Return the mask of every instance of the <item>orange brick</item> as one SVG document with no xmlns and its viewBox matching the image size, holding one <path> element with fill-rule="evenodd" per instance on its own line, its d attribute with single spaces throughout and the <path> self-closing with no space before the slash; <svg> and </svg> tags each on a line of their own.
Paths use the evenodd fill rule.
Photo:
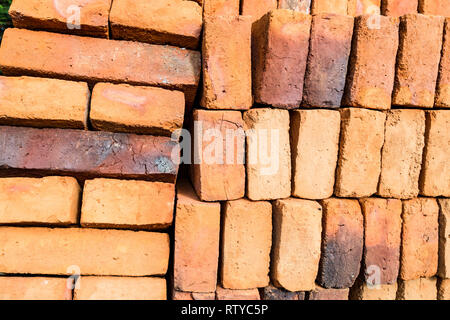
<svg viewBox="0 0 450 320">
<path fill-rule="evenodd" d="M 418 12 L 418 0 L 382 0 L 381 7 L 381 12 L 383 15 L 390 16 L 399 17 L 405 15 L 405 14 L 416 13 Z"/>
<path fill-rule="evenodd" d="M 333 289 L 331 288 L 327 289 L 316 285 L 315 289 L 307 294 L 308 298 L 308 300 L 334 300 L 332 301 L 341 300 L 348 300 L 349 294 L 349 290 L 348 288 L 344 289 Z"/>
<path fill-rule="evenodd" d="M 450 300 L 450 280 L 446 279 L 438 279 L 438 290 L 437 299 L 440 300 Z"/>
<path fill-rule="evenodd" d="M 446 279 L 450 278 L 450 243 L 448 242 L 450 237 L 450 199 L 438 199 L 438 203 L 440 207 L 439 222 L 439 254 L 438 275 L 442 278 Z"/>
<path fill-rule="evenodd" d="M 203 9 L 203 17 L 216 16 L 238 16 L 240 9 L 240 0 L 204 0 Z"/>
<path fill-rule="evenodd" d="M 281 9 L 287 9 L 305 13 L 309 14 L 310 12 L 311 4 L 311 0 L 278 0 L 278 8 Z"/>
<path fill-rule="evenodd" d="M 392 284 L 384 284 L 376 286 L 370 287 L 364 282 L 359 281 L 350 291 L 350 299 L 353 300 L 396 300 L 397 288 L 397 281 Z"/>
<path fill-rule="evenodd" d="M 71 290 L 67 289 L 67 279 L 63 278 L 33 277 L 0 277 L 0 300 L 72 300 L 72 294 Z"/>
<path fill-rule="evenodd" d="M 380 13 L 381 0 L 348 0 L 348 15 L 354 16 L 367 15 L 379 15 Z M 409 1 L 411 0 L 406 0 Z"/>
<path fill-rule="evenodd" d="M 277 8 L 278 5 L 277 0 L 241 0 L 241 13 L 242 15 L 251 16 L 253 22 L 254 21 L 261 19 L 260 18 L 268 12 L 272 10 Z"/>
<path fill-rule="evenodd" d="M 207 293 L 186 292 L 174 290 L 172 292 L 172 300 L 180 300 L 184 301 L 197 300 L 215 300 L 215 292 Z"/>
<path fill-rule="evenodd" d="M 418 278 L 420 279 L 408 280 L 409 281 L 399 280 L 397 296 L 397 300 L 437 300 L 437 278 Z"/>
<path fill-rule="evenodd" d="M 446 108 L 450 108 L 450 18 L 447 18 L 445 22 L 444 35 L 443 45 L 441 58 L 438 77 L 437 84 L 435 102 L 435 107 Z"/>
<path fill-rule="evenodd" d="M 419 13 L 420 13 L 428 15 L 437 15 L 441 16 L 450 17 L 450 0 L 419 0 L 419 5 L 418 9 Z"/>
<path fill-rule="evenodd" d="M 258 289 L 237 290 L 225 289 L 219 286 L 217 288 L 216 295 L 216 299 L 219 300 L 260 300 L 260 296 L 258 290 Z"/>
<path fill-rule="evenodd" d="M 322 13 L 331 13 L 345 15 L 347 14 L 347 1 L 349 0 L 312 0 L 311 9 L 311 13 L 314 15 Z"/>
</svg>

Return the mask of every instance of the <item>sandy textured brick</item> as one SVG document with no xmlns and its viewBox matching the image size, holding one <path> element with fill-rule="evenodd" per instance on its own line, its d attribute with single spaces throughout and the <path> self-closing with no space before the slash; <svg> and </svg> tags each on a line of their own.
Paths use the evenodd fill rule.
<svg viewBox="0 0 450 320">
<path fill-rule="evenodd" d="M 335 176 L 338 155 L 340 128 L 340 112 L 331 110 L 296 110 L 291 112 L 290 133 L 292 156 L 293 175 L 292 180 L 292 195 L 296 197 L 311 199 L 323 199 L 331 197 L 334 188 Z"/>
<path fill-rule="evenodd" d="M 42 274 L 63 275 L 72 274 L 73 266 L 78 266 L 82 275 L 108 275 L 135 276 L 162 275 L 166 273 L 168 267 L 169 251 L 169 235 L 161 233 L 71 228 L 65 229 L 0 227 L 0 272 L 8 274 Z"/>
<path fill-rule="evenodd" d="M 439 254 L 438 273 L 439 277 L 446 279 L 450 278 L 450 246 L 449 242 L 450 234 L 450 199 L 438 199 L 438 203 L 440 208 L 439 219 Z"/>
<path fill-rule="evenodd" d="M 2 276 L 0 279 L 0 300 L 72 300 L 72 294 L 71 290 L 67 288 L 67 278 L 35 277 L 6 277 Z"/>
<path fill-rule="evenodd" d="M 275 285 L 282 287 L 290 291 L 309 291 L 314 289 L 315 285 L 315 281 L 318 271 L 321 248 L 322 222 L 322 208 L 318 203 L 314 201 L 295 199 L 287 199 L 285 200 L 278 200 L 273 203 L 273 212 L 274 232 L 271 269 L 271 278 Z"/>
<path fill-rule="evenodd" d="M 79 206 L 80 192 L 80 187 L 76 179 L 68 177 L 25 178 L 16 177 L 18 178 L 0 178 L 0 224 L 37 224 L 72 225 L 77 223 Z"/>
<path fill-rule="evenodd" d="M 369 15 L 379 15 L 380 13 L 381 1 L 383 0 L 348 0 L 348 7 L 347 14 L 352 16 Z M 407 0 L 405 1 L 409 1 L 411 0 Z"/>
<path fill-rule="evenodd" d="M 217 300 L 260 300 L 260 295 L 258 289 L 235 290 L 229 289 L 225 289 L 221 286 L 217 286 L 216 297 Z"/>
<path fill-rule="evenodd" d="M 357 281 L 357 283 L 351 288 L 350 293 L 350 299 L 353 300 L 396 300 L 396 296 L 398 287 L 396 280 L 393 284 L 382 284 L 375 286 L 368 286 L 365 282 Z"/>
<path fill-rule="evenodd" d="M 238 16 L 240 9 L 240 0 L 203 0 L 204 4 L 203 5 L 203 17 L 216 16 Z"/>
<path fill-rule="evenodd" d="M 370 110 L 354 108 L 342 109 L 341 116 L 341 127 L 340 146 L 335 193 L 339 197 L 364 197 L 372 195 L 376 192 L 381 168 L 381 150 L 383 145 L 385 124 L 386 115 L 382 112 Z"/>
<path fill-rule="evenodd" d="M 90 121 L 94 128 L 105 131 L 136 133 L 162 135 L 169 136 L 176 130 L 181 129 L 184 120 L 185 104 L 184 92 L 153 87 L 135 86 L 124 84 L 117 84 L 99 83 L 94 86 L 90 108 Z"/>
<path fill-rule="evenodd" d="M 446 17 L 450 17 L 450 0 L 419 0 L 419 5 L 418 9 L 419 13 L 421 13 L 427 15 L 437 15 Z"/>
<path fill-rule="evenodd" d="M 446 279 L 438 279 L 438 283 L 437 285 L 438 289 L 437 298 L 439 300 L 450 300 L 450 280 Z"/>
<path fill-rule="evenodd" d="M 418 0 L 382 0 L 381 7 L 381 13 L 386 16 L 391 16 L 398 17 L 402 16 L 406 14 L 417 13 L 418 11 Z"/>
<path fill-rule="evenodd" d="M 401 258 L 400 278 L 404 280 L 413 280 L 422 277 L 431 277 L 435 275 L 438 269 L 439 223 L 438 225 L 439 207 L 435 199 L 429 198 L 417 198 L 415 199 L 403 201 L 403 215 L 402 213 L 403 223 Z"/>
<path fill-rule="evenodd" d="M 394 90 L 392 100 L 393 105 L 408 107 L 421 107 L 432 108 L 434 104 L 436 84 L 437 80 L 442 46 L 444 17 L 428 16 L 417 14 L 409 14 L 400 18 L 400 34 Z M 417 63 L 417 57 L 421 57 L 420 63 Z"/>
<path fill-rule="evenodd" d="M 85 277 L 80 278 L 79 288 L 76 287 L 74 293 L 74 300 L 166 300 L 166 280 L 162 278 L 142 277 L 93 277 L 89 276 Z"/>
<path fill-rule="evenodd" d="M 316 285 L 315 289 L 307 294 L 308 298 L 308 300 L 348 300 L 349 294 L 349 289 L 327 289 Z"/>
<path fill-rule="evenodd" d="M 253 22 L 258 20 L 264 15 L 268 12 L 272 10 L 277 8 L 278 4 L 278 0 L 241 0 L 241 14 L 246 16 L 250 16 Z"/>
<path fill-rule="evenodd" d="M 450 155 L 450 110 L 440 110 L 438 111 L 427 111 L 426 116 L 425 146 L 422 166 L 422 170 L 419 184 L 421 195 L 435 197 L 439 196 L 450 197 L 450 167 L 449 163 Z"/>
<path fill-rule="evenodd" d="M 246 155 L 247 177 L 247 197 L 252 200 L 266 200 L 286 198 L 291 195 L 291 155 L 289 137 L 289 112 L 285 110 L 280 110 L 265 108 L 258 108 L 245 112 L 243 117 L 247 134 Z"/>
<path fill-rule="evenodd" d="M 244 199 L 226 202 L 223 214 L 223 221 L 221 259 L 221 273 L 222 287 L 230 289 L 249 289 L 267 286 L 269 282 L 270 253 L 272 242 L 272 207 L 270 202 L 254 202 Z"/>
<path fill-rule="evenodd" d="M 360 206 L 357 200 L 330 198 L 322 202 L 323 212 L 323 231 L 320 264 L 318 278 L 317 280 L 319 285 L 325 288 L 330 288 L 341 289 L 351 287 L 359 274 L 361 261 L 363 250 L 363 219 Z"/>
<path fill-rule="evenodd" d="M 386 122 L 384 144 L 382 151 L 381 171 L 380 180 L 378 187 L 378 196 L 405 199 L 417 197 L 419 190 L 419 179 L 422 161 L 422 156 L 424 145 L 425 123 L 425 115 L 424 111 L 418 110 L 405 110 L 397 109 L 388 112 Z"/>
<path fill-rule="evenodd" d="M 345 15 L 347 14 L 347 1 L 349 0 L 312 0 L 311 9 L 311 13 L 314 15 L 324 13 L 331 13 Z"/>
<path fill-rule="evenodd" d="M 304 79 L 308 53 L 311 23 L 311 16 L 303 13 L 282 9 L 272 11 L 264 16 L 252 26 L 252 57 L 253 79 L 253 91 L 255 102 L 281 108 L 298 108 L 302 100 Z"/>
<path fill-rule="evenodd" d="M 394 85 L 396 60 L 398 45 L 398 32 L 399 22 L 398 18 L 379 16 L 379 28 L 372 28 L 371 16 L 362 16 L 355 19 L 355 25 L 351 57 L 349 63 L 346 90 L 344 95 L 343 104 L 349 106 L 377 109 L 390 109 L 391 105 L 391 97 Z"/>
<path fill-rule="evenodd" d="M 420 279 L 408 280 L 409 281 L 399 280 L 397 296 L 397 300 L 437 300 L 437 278 L 418 278 Z"/>
<path fill-rule="evenodd" d="M 215 300 L 215 292 L 205 293 L 187 292 L 175 290 L 173 290 L 172 293 L 172 300 L 190 301 L 191 300 Z"/>
<path fill-rule="evenodd" d="M 202 110 L 198 109 L 193 112 L 194 128 L 194 164 L 190 166 L 193 184 L 197 194 L 202 201 L 214 201 L 235 200 L 243 197 L 245 193 L 245 138 L 244 125 L 241 112 L 235 111 Z M 215 150 L 220 150 L 220 152 L 215 152 Z"/>
<path fill-rule="evenodd" d="M 310 11 L 311 5 L 311 0 L 278 0 L 278 8 L 281 9 L 287 9 L 305 13 L 309 14 L 311 10 Z"/>
<path fill-rule="evenodd" d="M 214 292 L 217 284 L 217 277 L 219 250 L 220 228 L 220 203 L 213 203 L 201 202 L 195 194 L 192 188 L 188 182 L 178 183 L 175 228 L 174 271 L 174 287 L 176 290 L 196 292 Z"/>
<path fill-rule="evenodd" d="M 291 292 L 281 288 L 278 288 L 272 285 L 270 285 L 260 290 L 261 298 L 261 300 L 305 300 L 305 292 Z"/>
<path fill-rule="evenodd" d="M 303 105 L 311 107 L 321 107 L 336 108 L 340 107 L 345 87 L 348 62 L 350 54 L 353 30 L 354 19 L 350 16 L 330 14 L 318 14 L 313 17 L 312 22 L 311 35 L 308 60 L 306 71 L 303 99 Z"/>
<path fill-rule="evenodd" d="M 444 37 L 442 51 L 438 77 L 436 90 L 435 103 L 435 107 L 446 108 L 450 108 L 450 17 L 445 20 Z"/>
</svg>

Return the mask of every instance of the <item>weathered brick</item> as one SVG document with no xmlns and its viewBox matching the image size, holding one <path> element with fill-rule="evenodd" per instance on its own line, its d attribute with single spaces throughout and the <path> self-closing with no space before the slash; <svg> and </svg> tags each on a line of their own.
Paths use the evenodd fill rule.
<svg viewBox="0 0 450 320">
<path fill-rule="evenodd" d="M 247 132 L 246 156 L 247 176 L 247 197 L 252 200 L 266 200 L 286 198 L 291 195 L 291 155 L 289 137 L 289 115 L 288 111 L 265 108 L 258 108 L 245 112 L 243 117 Z"/>
<path fill-rule="evenodd" d="M 217 277 L 219 250 L 220 228 L 220 203 L 213 203 L 201 202 L 195 194 L 192 188 L 188 182 L 178 184 L 175 229 L 174 274 L 174 288 L 177 290 L 195 292 L 214 292 L 217 284 Z"/>
<path fill-rule="evenodd" d="M 192 181 L 197 194 L 202 201 L 214 201 L 235 200 L 243 197 L 245 193 L 245 138 L 244 125 L 241 112 L 235 111 L 201 110 L 194 110 L 193 116 L 195 135 L 194 150 L 194 158 L 198 159 L 200 163 L 194 163 L 191 167 Z M 220 152 L 215 152 L 215 150 L 220 150 Z"/>
<path fill-rule="evenodd" d="M 401 109 L 388 111 L 386 120 L 384 144 L 382 151 L 381 171 L 380 180 L 378 187 L 378 196 L 405 199 L 417 197 L 419 190 L 419 182 L 424 144 L 425 124 L 425 115 L 424 111 L 418 110 L 402 110 Z"/>
<path fill-rule="evenodd" d="M 7 30 L 4 34 L 0 51 L 0 67 L 4 75 L 21 75 L 48 76 L 65 79 L 86 81 L 92 84 L 98 82 L 123 82 L 136 85 L 159 86 L 166 88 L 181 90 L 185 92 L 187 104 L 192 106 L 200 78 L 201 62 L 201 56 L 199 52 L 168 46 L 163 46 L 134 42 L 92 38 L 12 28 Z"/>
<path fill-rule="evenodd" d="M 419 0 L 419 5 L 418 9 L 419 13 L 420 13 L 428 15 L 437 15 L 441 16 L 450 17 L 450 0 Z"/>
<path fill-rule="evenodd" d="M 322 13 L 331 13 L 345 15 L 347 14 L 347 1 L 349 0 L 312 0 L 311 9 L 311 13 L 314 15 Z"/>
<path fill-rule="evenodd" d="M 185 104 L 184 92 L 153 87 L 133 86 L 122 84 L 97 83 L 93 89 L 90 110 L 90 121 L 94 128 L 106 131 L 151 134 L 170 136 L 176 130 L 181 129 L 184 120 Z"/>
<path fill-rule="evenodd" d="M 203 9 L 203 17 L 216 16 L 238 16 L 240 9 L 240 0 L 204 0 Z"/>
<path fill-rule="evenodd" d="M 297 199 L 287 199 L 283 200 L 278 200 L 273 203 L 273 214 L 274 232 L 271 271 L 271 278 L 274 284 L 290 291 L 309 291 L 314 289 L 315 285 L 315 281 L 318 271 L 320 257 L 322 226 L 322 208 L 317 202 L 313 201 Z"/>
<path fill-rule="evenodd" d="M 223 214 L 222 246 L 221 277 L 223 287 L 229 289 L 249 289 L 267 286 L 269 283 L 269 277 L 270 255 L 272 240 L 272 205 L 268 202 L 254 202 L 244 199 L 226 202 Z"/>
<path fill-rule="evenodd" d="M 437 291 L 438 289 L 437 295 L 437 299 L 440 300 L 450 300 L 450 280 L 446 279 L 438 279 L 437 286 Z"/>
<path fill-rule="evenodd" d="M 161 233 L 109 230 L 66 228 L 55 229 L 43 228 L 28 228 L 0 227 L 0 272 L 8 274 L 43 274 L 64 275 L 71 274 L 71 266 L 77 266 L 83 275 L 110 275 L 133 276 L 164 275 L 167 271 L 169 255 L 169 235 Z"/>
<path fill-rule="evenodd" d="M 374 28 L 371 23 L 371 16 L 362 16 L 355 19 L 354 37 L 352 47 L 352 51 L 348 69 L 347 85 L 343 101 L 343 105 L 375 109 L 389 109 L 391 106 L 391 97 L 394 85 L 396 60 L 398 45 L 398 30 L 399 22 L 398 18 L 379 16 L 379 28 Z"/>
<path fill-rule="evenodd" d="M 178 170 L 177 159 L 173 159 L 178 145 L 169 138 L 128 134 L 100 132 L 66 129 L 41 129 L 1 126 L 0 131 L 0 158 L 0 169 L 3 175 L 13 175 L 25 172 L 32 174 L 46 175 L 53 174 L 75 175 L 80 178 L 103 177 L 137 178 L 151 180 L 156 179 L 169 182 L 174 182 Z"/>
<path fill-rule="evenodd" d="M 46 177 L 41 179 L 29 178 L 0 178 L 0 224 L 34 224 L 70 225 L 77 223 L 80 194 L 80 187 L 75 178 L 65 177 Z"/>
<path fill-rule="evenodd" d="M 303 105 L 311 107 L 319 107 L 338 108 L 341 104 L 345 86 L 348 62 L 350 54 L 353 30 L 354 18 L 345 15 L 323 14 L 319 14 L 312 17 L 311 37 L 310 41 L 308 61 L 306 70 L 303 100 Z"/>
<path fill-rule="evenodd" d="M 254 21 L 258 20 L 264 15 L 268 12 L 272 10 L 277 8 L 278 5 L 277 0 L 241 0 L 241 13 L 242 15 L 251 16 L 252 21 Z"/>
<path fill-rule="evenodd" d="M 420 107 L 433 108 L 435 97 L 435 92 L 441 54 L 444 18 L 443 17 L 429 16 L 418 14 L 409 14 L 400 18 L 400 27 L 399 31 L 400 37 L 398 51 L 396 72 L 394 89 L 392 100 L 392 105 L 411 107 Z M 420 63 L 416 63 L 419 56 L 420 58 Z"/>
<path fill-rule="evenodd" d="M 421 277 L 431 277 L 435 275 L 438 269 L 439 224 L 438 223 L 439 208 L 435 199 L 429 198 L 417 198 L 415 199 L 403 201 L 403 223 L 402 240 L 401 259 L 400 278 L 404 280 L 410 280 L 417 279 Z"/>
<path fill-rule="evenodd" d="M 396 281 L 391 284 L 381 284 L 376 286 L 370 287 L 366 283 L 361 281 L 357 281 L 357 283 L 351 288 L 350 293 L 350 299 L 353 300 L 396 300 L 396 295 L 398 286 Z"/>
<path fill-rule="evenodd" d="M 381 12 L 383 15 L 390 16 L 399 17 L 405 15 L 405 14 L 416 13 L 418 12 L 418 0 L 382 0 L 381 7 Z"/>
<path fill-rule="evenodd" d="M 2 276 L 0 279 L 0 300 L 72 300 L 72 292 L 67 287 L 67 278 L 33 277 L 6 277 Z"/>
<path fill-rule="evenodd" d="M 184 301 L 195 300 L 215 300 L 215 292 L 207 293 L 186 292 L 176 290 L 172 290 L 172 300 L 180 300 Z"/>
<path fill-rule="evenodd" d="M 305 293 L 303 292 L 292 292 L 270 285 L 260 290 L 261 300 L 305 300 Z"/>
<path fill-rule="evenodd" d="M 235 290 L 229 289 L 225 289 L 220 286 L 217 286 L 216 297 L 217 300 L 260 300 L 260 295 L 257 289 Z"/>
<path fill-rule="evenodd" d="M 397 296 L 397 300 L 437 300 L 437 278 L 420 278 L 418 279 L 411 280 L 405 281 L 403 280 L 399 280 Z"/>
<path fill-rule="evenodd" d="M 296 110 L 291 112 L 290 133 L 292 153 L 292 164 L 293 168 L 292 187 L 292 195 L 296 197 L 311 199 L 324 199 L 332 196 L 334 186 L 339 144 L 340 124 L 340 112 L 331 110 Z"/>
<path fill-rule="evenodd" d="M 287 9 L 305 13 L 309 14 L 310 12 L 311 4 L 311 0 L 278 0 L 278 8 L 281 9 Z"/>
<path fill-rule="evenodd" d="M 298 108 L 302 100 L 304 79 L 308 53 L 311 22 L 311 15 L 284 9 L 270 11 L 252 26 L 252 57 L 253 79 L 253 90 L 255 102 L 281 108 Z"/>
<path fill-rule="evenodd" d="M 448 239 L 450 238 L 450 199 L 438 199 L 438 203 L 440 208 L 439 221 L 439 252 L 438 275 L 442 278 L 446 279 L 450 278 L 450 244 Z"/>
<path fill-rule="evenodd" d="M 450 17 L 445 20 L 444 37 L 442 51 L 438 77 L 436 90 L 435 105 L 436 107 L 445 108 L 450 108 Z"/>
<path fill-rule="evenodd" d="M 312 291 L 308 293 L 308 300 L 348 300 L 349 294 L 349 290 L 348 288 L 344 289 L 327 289 L 316 285 L 316 288 Z"/>
<path fill-rule="evenodd" d="M 379 15 L 380 13 L 381 0 L 348 0 L 348 9 L 347 14 L 352 16 L 369 15 Z M 406 0 L 409 1 L 411 0 Z"/>
<path fill-rule="evenodd" d="M 339 197 L 364 197 L 372 195 L 376 192 L 381 168 L 381 150 L 383 145 L 385 124 L 386 115 L 382 112 L 356 108 L 347 108 L 342 110 L 341 115 L 341 126 L 340 149 L 335 190 L 335 194 Z"/>
<path fill-rule="evenodd" d="M 332 288 L 339 289 L 351 287 L 359 274 L 361 261 L 363 250 L 363 217 L 361 213 L 361 209 L 357 200 L 340 199 L 332 198 L 322 201 L 323 211 L 323 232 L 321 256 L 318 278 L 317 280 L 319 285 L 325 288 Z"/>
</svg>

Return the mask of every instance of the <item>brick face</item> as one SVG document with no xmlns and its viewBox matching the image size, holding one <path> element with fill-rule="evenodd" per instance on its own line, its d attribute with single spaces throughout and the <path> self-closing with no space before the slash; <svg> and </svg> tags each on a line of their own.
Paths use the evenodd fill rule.
<svg viewBox="0 0 450 320">
<path fill-rule="evenodd" d="M 348 0 L 348 14 L 353 16 L 368 15 L 376 15 L 380 14 L 380 12 L 381 0 Z"/>
<path fill-rule="evenodd" d="M 381 12 L 383 15 L 390 16 L 400 17 L 401 16 L 412 13 L 417 13 L 418 7 L 418 0 L 382 0 L 381 7 Z"/>
<path fill-rule="evenodd" d="M 397 296 L 397 300 L 437 300 L 437 288 L 436 286 L 437 282 L 436 278 L 420 278 L 418 279 L 410 280 L 406 281 L 400 280 L 399 282 Z"/>
<path fill-rule="evenodd" d="M 370 287 L 364 282 L 359 282 L 350 290 L 350 299 L 353 300 L 396 300 L 396 297 L 398 286 L 396 281 L 392 284 L 382 284 L 378 286 Z"/>
<path fill-rule="evenodd" d="M 203 9 L 203 17 L 216 16 L 238 16 L 240 8 L 240 0 L 204 0 Z"/>
<path fill-rule="evenodd" d="M 444 36 L 443 45 L 438 78 L 436 91 L 435 104 L 436 107 L 445 108 L 450 108 L 450 17 L 445 20 Z"/>
<path fill-rule="evenodd" d="M 303 292 L 291 292 L 284 289 L 275 287 L 275 286 L 270 285 L 260 290 L 261 298 L 263 300 L 305 300 L 305 293 Z"/>
<path fill-rule="evenodd" d="M 439 254 L 438 275 L 442 278 L 446 279 L 450 278 L 450 245 L 449 241 L 450 235 L 450 199 L 438 199 L 438 203 L 440 208 L 439 219 Z"/>
<path fill-rule="evenodd" d="M 235 290 L 229 289 L 225 289 L 219 286 L 217 287 L 216 296 L 216 300 L 260 300 L 260 295 L 257 289 Z"/>
<path fill-rule="evenodd" d="M 311 13 L 314 15 L 324 13 L 331 13 L 345 15 L 347 14 L 347 0 L 312 0 L 311 9 Z"/>
<path fill-rule="evenodd" d="M 420 14 L 421 13 L 427 15 L 437 15 L 441 16 L 450 17 L 450 1 L 448 0 L 419 0 L 419 5 L 418 9 Z"/>
<path fill-rule="evenodd" d="M 439 279 L 438 282 L 438 294 L 437 299 L 440 300 L 450 300 L 450 280 L 446 279 Z"/>
<path fill-rule="evenodd" d="M 308 300 L 348 300 L 349 293 L 349 289 L 327 289 L 316 285 L 315 289 L 307 294 L 308 296 Z"/>
<path fill-rule="evenodd" d="M 278 1 L 276 0 L 241 0 L 241 14 L 251 16 L 253 22 L 259 19 L 265 14 L 271 10 L 276 9 L 277 7 Z"/>
<path fill-rule="evenodd" d="M 278 0 L 278 8 L 281 9 L 287 9 L 301 12 L 309 14 L 311 10 L 310 11 L 311 5 L 311 0 Z"/>
<path fill-rule="evenodd" d="M 0 279 L 0 300 L 72 300 L 72 294 L 71 290 L 67 289 L 67 278 L 35 277 L 6 277 L 2 276 Z"/>
</svg>

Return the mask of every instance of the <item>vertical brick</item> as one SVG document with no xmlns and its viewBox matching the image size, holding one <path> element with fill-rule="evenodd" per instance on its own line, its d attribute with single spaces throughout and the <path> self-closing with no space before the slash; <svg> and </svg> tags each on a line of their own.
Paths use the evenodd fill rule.
<svg viewBox="0 0 450 320">
<path fill-rule="evenodd" d="M 438 199 L 438 203 L 440 208 L 439 219 L 439 252 L 438 275 L 442 278 L 446 279 L 450 278 L 450 245 L 449 241 L 450 235 L 450 199 Z"/>
<path fill-rule="evenodd" d="M 316 285 L 315 289 L 312 291 L 308 293 L 308 300 L 348 300 L 349 293 L 349 289 L 327 289 Z"/>
<path fill-rule="evenodd" d="M 331 13 L 345 15 L 347 14 L 347 1 L 349 0 L 312 0 L 311 9 L 311 13 L 314 15 L 324 13 Z"/>
<path fill-rule="evenodd" d="M 67 278 L 33 277 L 6 277 L 2 276 L 0 279 L 0 300 L 72 300 L 72 294 L 71 290 L 67 289 Z"/>
<path fill-rule="evenodd" d="M 216 296 L 216 300 L 260 300 L 260 295 L 257 289 L 235 290 L 229 289 L 225 289 L 221 286 L 217 286 Z"/>
<path fill-rule="evenodd" d="M 172 295 L 172 300 L 180 300 L 184 301 L 197 300 L 215 300 L 215 292 L 207 293 L 186 292 L 175 290 L 173 290 Z"/>
<path fill-rule="evenodd" d="M 382 0 L 381 7 L 381 12 L 383 15 L 390 16 L 399 17 L 407 14 L 418 13 L 418 0 Z"/>
<path fill-rule="evenodd" d="M 216 16 L 238 16 L 240 9 L 240 0 L 204 0 L 203 9 L 203 17 Z"/>
<path fill-rule="evenodd" d="M 352 16 L 369 15 L 379 15 L 380 13 L 381 1 L 383 0 L 348 0 L 348 14 Z M 406 0 L 409 1 L 411 0 Z"/>
<path fill-rule="evenodd" d="M 229 289 L 249 289 L 267 286 L 269 282 L 269 277 L 270 255 L 272 240 L 272 205 L 268 202 L 254 202 L 244 199 L 226 202 L 224 208 L 224 212 L 222 238 L 222 245 L 221 278 L 223 287 Z"/>
<path fill-rule="evenodd" d="M 278 8 L 281 9 L 287 9 L 305 13 L 309 14 L 310 12 L 311 4 L 311 0 L 278 0 Z"/>
<path fill-rule="evenodd" d="M 272 10 L 277 8 L 277 0 L 241 0 L 241 14 L 244 15 L 251 16 L 251 18 L 253 22 L 260 19 L 260 18 L 268 12 Z"/>
<path fill-rule="evenodd" d="M 435 107 L 446 108 L 450 108 L 450 18 L 447 18 L 445 22 L 444 35 L 443 45 L 438 77 L 437 84 L 435 102 Z"/>
<path fill-rule="evenodd" d="M 305 300 L 305 293 L 303 292 L 291 292 L 284 289 L 275 287 L 275 286 L 270 285 L 260 290 L 261 298 L 261 300 Z"/>
<path fill-rule="evenodd" d="M 437 283 L 438 288 L 437 299 L 440 300 L 450 300 L 450 280 L 446 279 L 438 279 L 438 285 Z"/>
<path fill-rule="evenodd" d="M 419 0 L 419 5 L 418 9 L 420 13 L 428 15 L 437 15 L 446 17 L 450 17 L 450 0 Z"/>
<path fill-rule="evenodd" d="M 405 280 L 399 280 L 398 290 L 397 295 L 397 300 L 437 300 L 437 282 L 436 278 L 421 278 L 417 279 L 404 281 Z"/>
<path fill-rule="evenodd" d="M 363 197 L 372 195 L 376 192 L 381 168 L 381 150 L 384 142 L 385 114 L 381 112 L 370 110 L 354 108 L 342 109 L 341 116 L 341 126 L 340 149 L 335 190 L 335 194 L 339 197 Z"/>
<path fill-rule="evenodd" d="M 357 281 L 354 287 L 351 288 L 350 293 L 350 299 L 353 300 L 396 300 L 396 296 L 398 287 L 397 282 L 390 284 L 383 284 L 371 287 L 366 284 L 365 282 L 361 281 Z"/>
<path fill-rule="evenodd" d="M 322 228 L 322 208 L 318 203 L 314 201 L 295 199 L 288 199 L 284 200 L 278 200 L 273 203 L 274 243 L 273 242 L 271 273 L 271 278 L 275 285 L 282 287 L 290 291 L 309 291 L 314 289 L 319 266 Z"/>
</svg>

